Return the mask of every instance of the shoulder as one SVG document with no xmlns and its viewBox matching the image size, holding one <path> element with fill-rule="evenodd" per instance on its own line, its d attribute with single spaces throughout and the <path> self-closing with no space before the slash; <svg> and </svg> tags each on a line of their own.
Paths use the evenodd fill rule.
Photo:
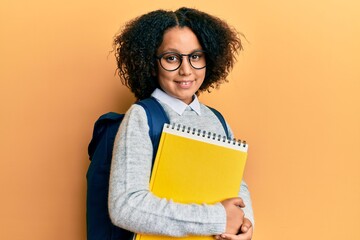
<svg viewBox="0 0 360 240">
<path fill-rule="evenodd" d="M 207 118 L 209 118 L 221 124 L 222 128 L 224 129 L 227 136 L 231 138 L 233 137 L 233 134 L 231 129 L 223 114 L 221 112 L 214 108 L 200 103 L 201 109 L 201 113 Z"/>
<path fill-rule="evenodd" d="M 147 126 L 147 118 L 145 110 L 143 107 L 137 104 L 132 104 L 125 114 L 125 116 L 121 124 L 123 126 L 129 127 L 130 126 L 139 128 L 140 126 L 145 127 Z"/>
<path fill-rule="evenodd" d="M 135 103 L 133 104 L 132 104 L 128 110 L 127 109 L 126 115 L 146 115 L 145 109 L 140 105 Z"/>
<path fill-rule="evenodd" d="M 212 116 L 216 116 L 216 113 L 220 114 L 221 115 L 222 115 L 218 110 L 210 106 L 206 105 L 202 103 L 200 103 L 200 105 L 201 113 L 206 115 L 207 116 L 211 115 Z"/>
</svg>

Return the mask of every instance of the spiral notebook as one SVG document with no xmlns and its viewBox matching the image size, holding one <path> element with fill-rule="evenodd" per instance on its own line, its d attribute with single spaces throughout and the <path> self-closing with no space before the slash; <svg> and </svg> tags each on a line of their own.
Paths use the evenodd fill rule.
<svg viewBox="0 0 360 240">
<path fill-rule="evenodd" d="M 210 204 L 218 202 L 230 197 L 237 197 L 240 187 L 246 162 L 248 145 L 244 141 L 238 140 L 230 140 L 225 137 L 213 134 L 208 132 L 186 127 L 181 125 L 173 125 L 165 124 L 161 136 L 159 146 L 155 160 L 150 182 L 150 191 L 155 195 L 162 198 L 171 199 L 175 202 L 186 203 L 205 203 Z M 137 234 L 135 240 L 191 240 L 214 240 L 213 236 L 204 236 L 174 237 L 147 235 Z"/>
</svg>

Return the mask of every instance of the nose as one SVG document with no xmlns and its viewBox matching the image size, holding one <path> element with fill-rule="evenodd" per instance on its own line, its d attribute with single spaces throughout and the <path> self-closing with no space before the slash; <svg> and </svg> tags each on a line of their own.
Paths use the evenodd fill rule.
<svg viewBox="0 0 360 240">
<path fill-rule="evenodd" d="M 188 58 L 190 57 L 188 56 L 183 56 L 182 58 L 182 62 L 180 67 L 179 70 L 179 74 L 183 76 L 187 76 L 192 74 L 192 66 L 191 66 Z"/>
</svg>

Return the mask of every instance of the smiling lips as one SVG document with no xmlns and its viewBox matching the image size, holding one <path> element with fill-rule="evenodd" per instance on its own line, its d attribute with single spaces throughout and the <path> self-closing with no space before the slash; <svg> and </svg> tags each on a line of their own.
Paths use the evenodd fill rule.
<svg viewBox="0 0 360 240">
<path fill-rule="evenodd" d="M 192 83 L 195 81 L 190 81 L 190 80 L 188 81 L 176 81 L 174 82 L 180 86 L 180 87 L 184 88 L 188 88 L 192 86 Z"/>
</svg>

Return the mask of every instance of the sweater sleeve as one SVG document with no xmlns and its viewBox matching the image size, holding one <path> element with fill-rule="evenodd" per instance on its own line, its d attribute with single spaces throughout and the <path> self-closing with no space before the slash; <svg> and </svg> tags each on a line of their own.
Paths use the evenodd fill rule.
<svg viewBox="0 0 360 240">
<path fill-rule="evenodd" d="M 248 186 L 244 180 L 241 183 L 241 184 L 238 196 L 242 198 L 244 202 L 245 206 L 243 209 L 246 218 L 248 218 L 254 227 L 254 223 L 255 224 L 253 211 L 251 198 Z M 234 137 L 231 129 L 227 123 L 228 130 L 231 137 L 232 138 Z"/>
<path fill-rule="evenodd" d="M 112 222 L 117 226 L 134 232 L 148 234 L 165 235 L 178 237 L 190 235 L 212 235 L 224 233 L 226 225 L 226 213 L 224 207 L 219 203 L 213 205 L 201 204 L 184 204 L 176 203 L 170 200 L 159 198 L 153 195 L 149 190 L 149 183 L 152 161 L 152 144 L 148 134 L 149 130 L 145 111 L 141 106 L 133 105 L 129 110 L 121 124 L 115 140 L 111 168 L 109 186 L 109 212 Z"/>
</svg>

